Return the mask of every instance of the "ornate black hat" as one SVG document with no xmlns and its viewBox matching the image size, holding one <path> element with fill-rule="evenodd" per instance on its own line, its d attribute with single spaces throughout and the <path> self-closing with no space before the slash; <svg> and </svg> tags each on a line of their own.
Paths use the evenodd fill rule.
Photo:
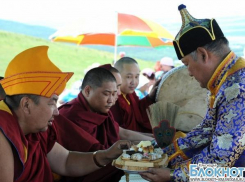
<svg viewBox="0 0 245 182">
<path fill-rule="evenodd" d="M 186 9 L 186 6 L 182 4 L 178 8 L 180 12 L 182 19 L 182 25 L 180 30 L 176 36 L 174 41 L 173 42 L 176 53 L 179 59 L 194 51 L 199 47 L 203 46 L 219 38 L 224 37 L 223 33 L 216 21 L 215 19 L 196 19 L 192 17 Z"/>
</svg>

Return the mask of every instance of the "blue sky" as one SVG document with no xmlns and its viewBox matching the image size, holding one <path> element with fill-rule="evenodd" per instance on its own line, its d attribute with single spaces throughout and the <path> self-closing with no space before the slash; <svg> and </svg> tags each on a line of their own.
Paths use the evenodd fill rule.
<svg viewBox="0 0 245 182">
<path fill-rule="evenodd" d="M 155 21 L 159 23 L 168 22 L 181 22 L 180 16 L 177 8 L 179 4 L 185 4 L 192 15 L 197 18 L 214 18 L 219 19 L 219 17 L 241 16 L 245 16 L 245 12 L 244 8 L 245 2 L 244 0 L 171 0 L 6 0 L 1 2 L 0 11 L 0 19 L 6 19 L 31 24 L 42 25 L 52 27 L 57 29 L 77 19 L 82 16 L 90 16 L 90 14 L 97 14 L 98 16 L 102 13 L 110 16 L 115 12 L 127 13 L 132 14 Z"/>
</svg>

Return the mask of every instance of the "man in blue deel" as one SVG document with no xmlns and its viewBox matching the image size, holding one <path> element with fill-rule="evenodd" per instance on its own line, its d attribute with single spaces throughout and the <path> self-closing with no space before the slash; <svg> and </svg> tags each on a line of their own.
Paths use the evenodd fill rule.
<svg viewBox="0 0 245 182">
<path fill-rule="evenodd" d="M 190 165 L 200 164 L 217 164 L 217 167 L 226 167 L 230 168 L 235 167 L 245 167 L 245 74 L 245 62 L 244 58 L 238 57 L 230 50 L 228 41 L 225 37 L 223 33 L 215 19 L 196 19 L 191 16 L 186 9 L 186 5 L 180 5 L 179 9 L 182 19 L 182 25 L 180 30 L 174 40 L 174 47 L 178 57 L 187 67 L 190 75 L 194 77 L 199 82 L 201 87 L 208 89 L 208 104 L 207 113 L 202 123 L 196 126 L 193 130 L 189 132 L 185 138 L 180 138 L 176 140 L 170 145 L 162 150 L 169 155 L 169 168 L 151 168 L 147 173 L 141 173 L 142 177 L 147 180 L 156 182 L 169 181 L 190 181 Z"/>
</svg>

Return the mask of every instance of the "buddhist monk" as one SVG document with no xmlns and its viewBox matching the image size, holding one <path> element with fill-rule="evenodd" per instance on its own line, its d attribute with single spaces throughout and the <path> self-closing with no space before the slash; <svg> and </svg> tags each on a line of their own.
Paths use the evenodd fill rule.
<svg viewBox="0 0 245 182">
<path fill-rule="evenodd" d="M 154 138 L 136 132 L 124 129 L 118 126 L 118 124 L 114 119 L 111 113 L 110 109 L 114 104 L 118 94 L 117 87 L 117 81 L 111 72 L 101 67 L 92 69 L 86 73 L 81 87 L 82 89 L 77 98 L 63 105 L 59 108 L 60 116 L 59 118 L 55 118 L 55 125 L 57 129 L 58 137 L 58 142 L 66 148 L 70 150 L 75 150 L 84 152 L 105 149 L 109 148 L 114 143 L 120 139 L 125 139 L 133 141 L 150 140 Z M 123 172 L 109 165 L 94 174 L 89 175 L 84 178 L 72 179 L 74 181 L 119 181 L 123 173 Z M 90 142 L 90 147 L 81 145 L 78 144 L 84 140 L 88 141 L 91 137 L 93 138 Z M 69 121 L 60 119 L 61 116 L 69 119 Z"/>
<path fill-rule="evenodd" d="M 119 141 L 106 150 L 102 150 L 91 153 L 85 153 L 69 151 L 56 142 L 56 131 L 52 124 L 55 116 L 59 114 L 56 104 L 58 99 L 58 95 L 63 91 L 67 82 L 73 73 L 69 72 L 63 72 L 49 60 L 47 54 L 48 46 L 38 46 L 24 51 L 17 55 L 9 64 L 6 70 L 4 79 L 0 80 L 1 85 L 5 91 L 6 95 L 5 99 L 0 102 L 0 182 L 11 182 L 15 181 L 22 182 L 53 182 L 53 177 L 52 172 L 67 176 L 82 176 L 99 169 L 121 155 L 123 147 L 130 148 L 130 142 L 126 141 Z M 81 141 L 79 145 L 84 145 Z"/>
<path fill-rule="evenodd" d="M 127 57 L 123 57 L 116 62 L 114 66 L 120 73 L 122 80 L 122 84 L 120 88 L 121 90 L 121 94 L 118 98 L 116 103 L 111 110 L 115 119 L 122 128 L 128 129 L 141 132 L 147 132 L 151 133 L 152 129 L 146 111 L 147 107 L 155 102 L 155 97 L 157 86 L 160 80 L 155 83 L 150 93 L 144 98 L 140 100 L 137 96 L 135 92 L 136 87 L 138 86 L 139 80 L 140 71 L 138 63 L 133 58 Z"/>
<path fill-rule="evenodd" d="M 116 80 L 117 86 L 117 94 L 115 96 L 115 103 L 116 101 L 117 100 L 119 95 L 121 95 L 121 91 L 120 88 L 122 84 L 122 79 L 119 71 L 115 68 L 110 65 L 112 64 L 105 64 L 98 67 L 101 67 L 106 69 L 112 73 Z M 113 106 L 115 104 L 114 102 Z"/>
</svg>

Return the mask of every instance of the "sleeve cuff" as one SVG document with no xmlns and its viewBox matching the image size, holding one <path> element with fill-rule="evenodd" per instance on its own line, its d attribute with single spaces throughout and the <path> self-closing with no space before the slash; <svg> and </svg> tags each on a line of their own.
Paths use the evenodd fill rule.
<svg viewBox="0 0 245 182">
<path fill-rule="evenodd" d="M 185 182 L 189 181 L 189 166 L 191 162 L 191 160 L 186 161 L 181 163 L 179 163 L 181 164 L 177 166 L 174 171 L 172 176 L 171 181 L 178 181 Z"/>
</svg>

